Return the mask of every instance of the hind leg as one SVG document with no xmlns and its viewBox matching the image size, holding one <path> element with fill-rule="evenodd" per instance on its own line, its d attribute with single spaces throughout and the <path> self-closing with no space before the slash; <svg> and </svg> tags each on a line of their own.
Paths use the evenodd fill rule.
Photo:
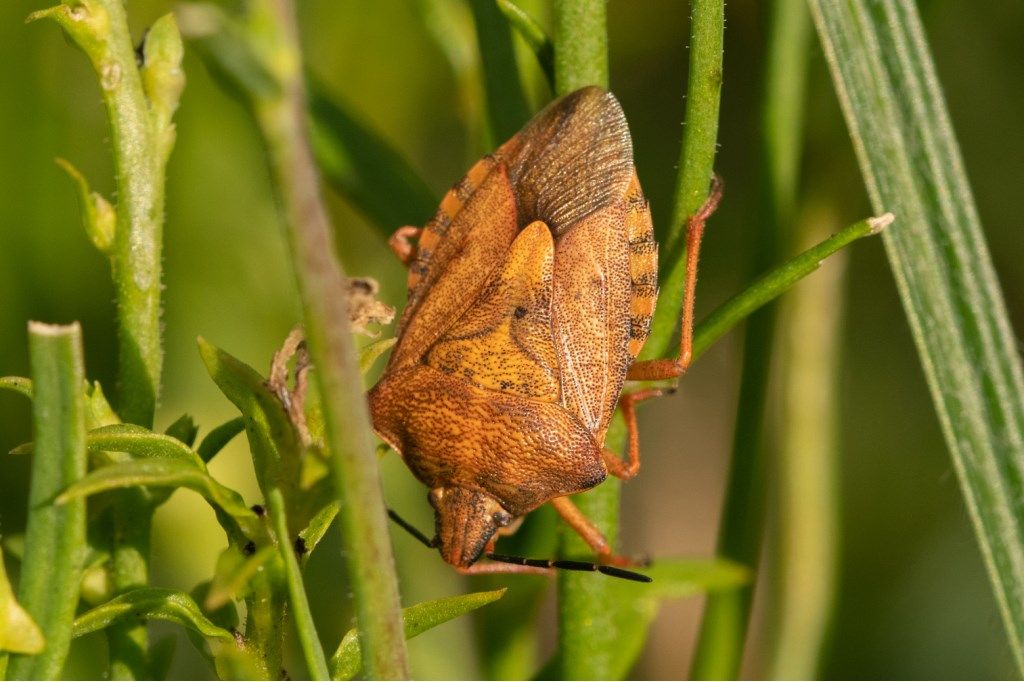
<svg viewBox="0 0 1024 682">
<path fill-rule="evenodd" d="M 410 240 L 419 238 L 424 228 L 412 226 L 404 226 L 397 229 L 389 239 L 388 244 L 399 260 L 407 267 L 416 256 L 417 248 Z"/>
</svg>

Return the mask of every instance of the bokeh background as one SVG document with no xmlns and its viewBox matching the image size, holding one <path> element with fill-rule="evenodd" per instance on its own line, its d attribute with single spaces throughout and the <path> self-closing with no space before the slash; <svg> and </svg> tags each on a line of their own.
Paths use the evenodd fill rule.
<svg viewBox="0 0 1024 682">
<path fill-rule="evenodd" d="M 837 605 L 821 672 L 828 678 L 1001 678 L 1015 676 L 1001 624 L 879 241 L 867 239 L 849 249 L 840 367 L 840 557 Z M 113 187 L 107 123 L 94 76 L 84 58 L 49 24 L 24 25 L 25 15 L 44 6 L 31 0 L 4 0 L 0 10 L 0 375 L 27 375 L 26 320 L 82 321 L 88 374 L 113 389 L 115 370 L 114 297 L 106 262 L 85 239 L 73 187 L 52 160 L 67 157 L 108 197 Z M 157 426 L 163 428 L 186 410 L 208 429 L 234 414 L 208 377 L 195 350 L 198 334 L 262 369 L 299 314 L 257 133 L 242 107 L 221 91 L 192 52 L 185 60 L 188 83 L 177 118 L 178 141 L 169 165 L 165 258 L 165 375 Z M 460 83 L 414 0 L 305 0 L 299 3 L 308 65 L 330 90 L 399 149 L 439 196 L 486 148 L 479 123 L 460 102 Z M 1015 0 L 927 0 L 920 7 L 1015 329 L 1024 330 L 1024 244 L 1020 186 L 1024 175 L 1023 4 Z M 736 403 L 740 349 L 734 334 L 715 347 L 687 376 L 678 395 L 641 408 L 644 469 L 623 493 L 624 545 L 628 551 L 700 557 L 713 554 Z M 728 4 L 719 170 L 727 181 L 727 197 L 708 230 L 698 297 L 699 316 L 746 283 L 756 233 L 767 223 L 759 213 L 760 117 L 768 3 L 736 0 Z M 612 1 L 609 5 L 611 81 L 632 125 L 636 162 L 657 221 L 668 213 L 681 132 L 689 25 L 687 3 L 676 0 Z M 869 208 L 820 50 L 812 44 L 801 205 L 833 230 L 869 214 Z M 210 510 L 193 494 L 179 491 L 155 516 L 153 582 L 186 590 L 208 577 L 224 541 Z M 344 201 L 327 191 L 347 271 L 380 279 L 384 300 L 399 307 L 404 299 L 403 274 L 377 231 Z M 664 604 L 635 676 L 657 678 L 685 677 L 699 619 L 700 599 Z M 410 643 L 417 677 L 473 678 L 479 674 L 470 618 L 459 619 Z M 312 558 L 307 575 L 316 617 L 330 646 L 350 624 L 348 596 L 333 539 Z M 405 536 L 395 537 L 405 603 L 467 591 L 461 578 Z M 0 456 L 0 534 L 24 530 L 28 459 L 4 454 Z M 382 464 L 389 501 L 423 527 L 431 524 L 425 493 L 393 455 Z M 0 453 L 30 439 L 30 412 L 24 399 L 0 392 Z M 257 502 L 244 439 L 239 439 L 211 465 L 213 473 Z M 94 677 L 105 643 L 97 636 L 74 646 L 69 676 Z M 174 4 L 162 0 L 135 0 L 128 4 L 135 35 Z M 172 676 L 190 678 L 209 674 L 183 637 Z M 745 674 L 759 676 L 766 621 L 759 604 Z M 542 652 L 552 648 L 554 610 L 543 608 L 538 629 Z M 521 3 L 546 21 L 543 1 Z M 453 16 L 469 18 L 459 0 L 448 0 Z M 533 88 L 537 107 L 547 95 L 541 86 Z M 535 69 L 525 60 L 527 78 L 537 81 Z"/>
</svg>

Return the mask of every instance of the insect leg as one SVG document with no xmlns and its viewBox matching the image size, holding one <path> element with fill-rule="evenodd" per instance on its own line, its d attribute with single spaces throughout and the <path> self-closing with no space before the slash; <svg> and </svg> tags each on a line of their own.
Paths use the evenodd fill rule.
<svg viewBox="0 0 1024 682">
<path fill-rule="evenodd" d="M 551 503 L 559 514 L 583 539 L 589 545 L 597 552 L 602 563 L 618 566 L 629 566 L 635 563 L 628 558 L 614 554 L 611 547 L 602 532 L 566 497 L 554 498 Z"/>
<path fill-rule="evenodd" d="M 404 226 L 397 229 L 390 237 L 388 243 L 390 247 L 403 265 L 408 266 L 416 256 L 416 247 L 410 241 L 410 239 L 418 239 L 424 228 L 412 226 Z"/>
<path fill-rule="evenodd" d="M 692 356 L 693 322 L 697 268 L 702 237 L 706 221 L 714 213 L 722 197 L 723 185 L 721 180 L 716 174 L 713 179 L 708 198 L 700 209 L 688 219 L 686 231 L 686 275 L 681 316 L 681 331 L 679 353 L 676 359 L 662 359 L 637 362 L 629 369 L 626 379 L 631 380 L 659 380 L 675 378 L 683 374 L 688 368 Z"/>
<path fill-rule="evenodd" d="M 553 575 L 555 571 L 551 568 L 495 562 L 493 561 L 480 562 L 468 567 L 456 567 L 457 572 L 463 575 L 502 574 L 514 574 Z"/>
<path fill-rule="evenodd" d="M 617 453 L 604 449 L 602 454 L 609 473 L 623 480 L 629 480 L 637 474 L 640 468 L 639 437 L 635 411 L 635 404 L 645 400 L 663 395 L 666 391 L 659 389 L 647 389 L 625 394 L 620 397 L 619 404 L 625 423 L 628 435 L 628 461 L 624 463 Z"/>
</svg>

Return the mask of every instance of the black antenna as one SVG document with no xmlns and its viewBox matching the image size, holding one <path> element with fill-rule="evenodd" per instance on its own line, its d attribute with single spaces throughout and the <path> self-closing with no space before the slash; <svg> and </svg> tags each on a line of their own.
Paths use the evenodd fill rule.
<svg viewBox="0 0 1024 682">
<path fill-rule="evenodd" d="M 486 554 L 487 558 L 495 562 L 534 567 L 593 572 L 599 572 L 609 576 L 638 582 L 647 583 L 653 582 L 652 578 L 642 574 L 613 566 L 588 562 L 569 560 L 531 559 L 522 557 L 493 554 Z M 437 539 L 430 539 L 418 529 L 403 519 L 394 510 L 387 508 L 389 518 L 415 538 L 425 546 L 432 549 L 437 547 Z"/>
<path fill-rule="evenodd" d="M 430 539 L 422 532 L 399 516 L 394 510 L 387 508 L 389 518 L 401 527 L 425 546 L 432 549 L 437 547 L 437 543 L 435 539 Z"/>
<path fill-rule="evenodd" d="M 638 582 L 647 583 L 654 582 L 651 577 L 632 571 L 613 566 L 588 562 L 569 560 L 531 559 L 520 557 L 495 554 L 486 554 L 487 558 L 498 562 L 535 567 L 568 570 L 598 572 L 610 576 Z"/>
</svg>

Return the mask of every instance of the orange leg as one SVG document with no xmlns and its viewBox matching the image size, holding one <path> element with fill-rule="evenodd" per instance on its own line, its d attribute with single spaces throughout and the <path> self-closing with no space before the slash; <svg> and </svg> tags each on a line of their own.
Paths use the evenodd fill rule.
<svg viewBox="0 0 1024 682">
<path fill-rule="evenodd" d="M 565 522 L 569 524 L 598 555 L 601 562 L 615 566 L 628 566 L 635 565 L 633 561 L 626 557 L 614 554 L 611 547 L 602 532 L 565 496 L 551 500 L 553 506 Z"/>
<path fill-rule="evenodd" d="M 623 480 L 628 480 L 632 478 L 638 473 L 640 466 L 639 437 L 635 411 L 635 404 L 648 399 L 664 395 L 665 391 L 660 389 L 648 389 L 622 395 L 619 401 L 628 434 L 628 460 L 624 463 L 617 453 L 606 449 L 602 450 L 602 454 L 609 473 Z"/>
<path fill-rule="evenodd" d="M 397 229 L 389 239 L 389 245 L 399 260 L 407 267 L 416 256 L 416 246 L 411 243 L 409 239 L 418 239 L 422 232 L 423 228 L 412 226 L 405 226 Z"/>
<path fill-rule="evenodd" d="M 713 179 L 709 195 L 703 206 L 687 220 L 686 245 L 686 276 L 681 317 L 681 334 L 679 352 L 677 359 L 664 359 L 636 362 L 629 370 L 626 378 L 630 380 L 661 380 L 675 378 L 681 375 L 688 369 L 692 355 L 693 329 L 693 319 L 697 270 L 700 246 L 706 220 L 715 212 L 722 195 L 722 181 L 716 174 Z"/>
</svg>

